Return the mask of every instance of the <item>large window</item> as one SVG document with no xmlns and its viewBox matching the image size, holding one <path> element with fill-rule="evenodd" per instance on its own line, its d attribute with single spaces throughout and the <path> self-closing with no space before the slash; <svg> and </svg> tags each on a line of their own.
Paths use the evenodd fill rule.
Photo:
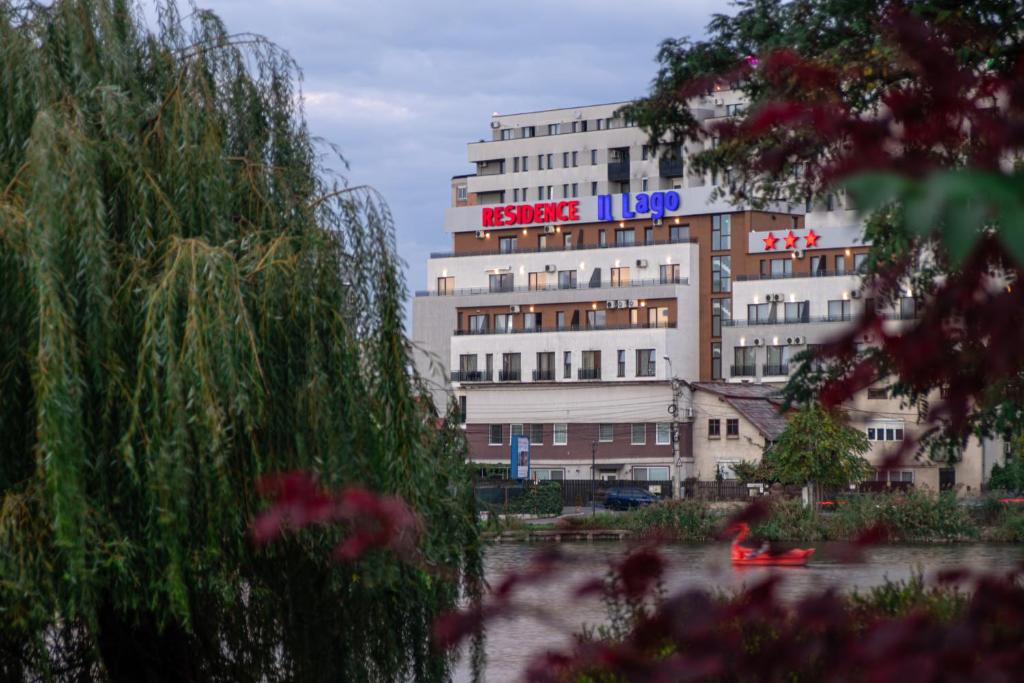
<svg viewBox="0 0 1024 683">
<path fill-rule="evenodd" d="M 511 292 L 514 288 L 514 278 L 512 273 L 503 273 L 493 274 L 489 274 L 489 292 Z"/>
<path fill-rule="evenodd" d="M 809 322 L 809 301 L 800 301 L 798 302 L 789 302 L 785 303 L 785 322 Z"/>
<path fill-rule="evenodd" d="M 528 288 L 531 290 L 542 290 L 546 289 L 546 280 L 547 274 L 544 272 L 530 272 L 528 275 Z"/>
<path fill-rule="evenodd" d="M 510 333 L 513 329 L 513 314 L 495 314 L 494 318 L 495 322 L 495 331 L 499 333 Z"/>
<path fill-rule="evenodd" d="M 531 446 L 538 445 L 543 445 L 543 424 L 537 423 L 529 424 L 529 430 L 528 432 Z"/>
<path fill-rule="evenodd" d="M 734 347 L 734 366 L 732 372 L 732 376 L 754 376 L 756 373 L 755 369 L 756 359 L 756 347 Z"/>
<path fill-rule="evenodd" d="M 636 377 L 654 377 L 656 373 L 655 349 L 636 349 Z"/>
<path fill-rule="evenodd" d="M 536 481 L 560 481 L 564 479 L 564 469 L 560 468 L 539 468 L 530 470 Z"/>
<path fill-rule="evenodd" d="M 865 273 L 867 269 L 867 260 L 868 254 L 864 253 L 854 254 L 854 270 L 858 273 Z"/>
<path fill-rule="evenodd" d="M 483 314 L 481 315 L 472 315 L 468 316 L 469 326 L 469 331 L 472 333 L 485 333 L 488 328 L 488 315 Z"/>
<path fill-rule="evenodd" d="M 617 377 L 625 377 L 626 369 L 626 354 L 625 350 L 617 350 Z"/>
<path fill-rule="evenodd" d="M 580 374 L 580 379 L 600 379 L 601 375 L 601 352 L 598 350 L 583 350 L 582 355 Z"/>
<path fill-rule="evenodd" d="M 677 243 L 685 241 L 689 239 L 689 227 L 688 223 L 683 225 L 674 225 L 670 226 L 669 237 L 671 243 Z"/>
<path fill-rule="evenodd" d="M 520 436 L 525 436 L 524 425 L 522 424 L 510 424 L 510 444 L 511 442 L 511 437 Z"/>
<path fill-rule="evenodd" d="M 564 270 L 562 271 L 558 271 L 558 289 L 574 289 L 577 285 L 577 274 L 576 270 Z"/>
<path fill-rule="evenodd" d="M 631 228 L 615 229 L 615 244 L 618 246 L 627 246 L 635 244 L 635 230 Z"/>
<path fill-rule="evenodd" d="M 656 328 L 663 328 L 669 326 L 669 307 L 664 307 L 652 306 L 647 308 L 647 323 L 649 327 Z"/>
<path fill-rule="evenodd" d="M 568 433 L 568 425 L 565 423 L 554 423 L 553 428 L 552 445 L 567 445 Z"/>
<path fill-rule="evenodd" d="M 500 381 L 519 381 L 521 377 L 521 353 L 504 353 L 502 356 L 502 368 Z"/>
<path fill-rule="evenodd" d="M 712 379 L 723 379 L 722 368 L 722 346 L 721 342 L 713 342 L 711 345 L 711 375 Z"/>
<path fill-rule="evenodd" d="M 518 242 L 518 237 L 501 237 L 499 240 L 499 252 L 504 253 L 511 253 L 516 251 Z"/>
<path fill-rule="evenodd" d="M 599 310 L 591 309 L 587 311 L 587 326 L 591 329 L 603 329 L 606 325 L 606 312 L 603 308 Z"/>
<path fill-rule="evenodd" d="M 643 467 L 638 467 L 634 466 L 632 470 L 633 481 L 649 481 L 662 482 L 670 480 L 669 467 L 665 466 Z"/>
<path fill-rule="evenodd" d="M 708 421 L 708 438 L 713 439 L 721 438 L 721 421 L 717 418 L 710 418 Z"/>
<path fill-rule="evenodd" d="M 731 292 L 731 256 L 711 256 L 712 293 L 722 293 Z"/>
<path fill-rule="evenodd" d="M 727 438 L 738 438 L 739 434 L 739 422 L 738 418 L 728 418 L 726 421 L 726 434 Z"/>
<path fill-rule="evenodd" d="M 554 352 L 538 352 L 536 356 L 536 361 L 537 367 L 534 379 L 538 381 L 550 381 L 555 379 L 555 356 Z"/>
<path fill-rule="evenodd" d="M 771 345 L 766 347 L 767 353 L 767 363 L 763 375 L 776 376 L 788 375 L 789 370 L 790 352 L 790 347 L 782 345 Z"/>
<path fill-rule="evenodd" d="M 671 444 L 671 423 L 666 422 L 656 423 L 656 445 L 667 445 Z"/>
<path fill-rule="evenodd" d="M 572 351 L 565 351 L 563 354 L 563 378 L 567 379 L 571 379 L 572 361 Z"/>
<path fill-rule="evenodd" d="M 723 325 L 727 325 L 731 318 L 731 298 L 712 299 L 711 337 L 721 337 L 721 332 Z"/>
<path fill-rule="evenodd" d="M 503 445 L 503 426 L 500 424 L 490 424 L 488 431 L 488 445 L 495 446 L 499 446 Z"/>
<path fill-rule="evenodd" d="M 660 283 L 663 284 L 680 282 L 680 269 L 679 264 L 662 264 L 660 267 Z"/>
<path fill-rule="evenodd" d="M 731 249 L 731 216 L 727 214 L 712 215 L 712 243 L 711 247 L 712 251 L 725 250 Z"/>
<path fill-rule="evenodd" d="M 646 426 L 645 422 L 640 424 L 631 424 L 631 445 L 646 445 Z"/>
<path fill-rule="evenodd" d="M 760 303 L 758 304 L 748 304 L 747 309 L 747 320 L 748 324 L 768 324 L 776 322 L 776 305 L 772 303 Z"/>
<path fill-rule="evenodd" d="M 614 287 L 628 286 L 630 283 L 630 268 L 627 267 L 610 268 L 611 276 L 611 286 Z"/>
<path fill-rule="evenodd" d="M 846 261 L 845 256 L 841 255 L 837 255 L 834 262 L 835 264 L 835 274 L 844 274 L 846 271 Z"/>
<path fill-rule="evenodd" d="M 823 276 L 827 274 L 827 257 L 823 256 L 812 256 L 810 260 L 810 271 L 812 276 Z"/>
<path fill-rule="evenodd" d="M 538 312 L 525 312 L 523 316 L 524 325 L 523 326 L 525 330 L 541 330 L 543 326 L 543 320 L 542 313 Z"/>
<path fill-rule="evenodd" d="M 828 300 L 828 319 L 831 321 L 843 321 L 851 319 L 851 300 Z"/>
<path fill-rule="evenodd" d="M 465 375 L 467 373 L 475 373 L 477 370 L 477 354 L 461 354 L 459 358 L 459 371 Z"/>
<path fill-rule="evenodd" d="M 598 427 L 598 441 L 602 443 L 609 443 L 614 441 L 614 425 L 609 423 L 601 423 Z"/>
<path fill-rule="evenodd" d="M 772 279 L 787 278 L 792 277 L 792 266 L 793 260 L 789 258 L 770 259 L 770 274 Z"/>
<path fill-rule="evenodd" d="M 451 276 L 446 277 L 441 277 L 437 278 L 437 291 L 438 295 L 453 295 L 455 292 L 455 278 Z"/>
<path fill-rule="evenodd" d="M 904 421 L 874 421 L 869 423 L 866 429 L 867 437 L 869 441 L 902 441 L 904 438 Z"/>
</svg>

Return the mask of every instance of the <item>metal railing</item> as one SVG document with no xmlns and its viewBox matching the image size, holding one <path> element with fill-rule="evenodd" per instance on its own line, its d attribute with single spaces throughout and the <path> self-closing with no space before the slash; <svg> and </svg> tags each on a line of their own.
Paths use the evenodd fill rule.
<svg viewBox="0 0 1024 683">
<path fill-rule="evenodd" d="M 576 244 L 567 248 L 561 244 L 550 247 L 541 248 L 537 247 L 519 247 L 503 250 L 497 247 L 487 250 L 459 252 L 432 252 L 429 258 L 438 258 L 472 256 L 523 254 L 557 252 L 602 249 L 621 248 L 643 246 L 655 246 L 696 243 L 697 239 L 694 236 L 676 239 L 662 240 L 637 241 L 631 244 L 618 244 L 614 243 L 598 244 Z M 608 225 L 617 225 L 612 222 Z"/>
<path fill-rule="evenodd" d="M 454 330 L 453 335 L 458 336 L 535 333 L 558 332 L 566 332 L 609 331 L 639 329 L 676 329 L 676 322 L 666 322 L 664 323 L 650 323 L 619 325 L 606 325 L 593 327 L 569 326 L 551 327 L 517 328 L 506 330 L 498 330 L 491 328 L 479 330 Z"/>
<path fill-rule="evenodd" d="M 492 381 L 493 373 L 490 371 L 470 371 L 456 370 L 451 373 L 451 381 L 456 382 L 488 382 Z"/>
<path fill-rule="evenodd" d="M 754 321 L 742 320 L 723 320 L 722 325 L 728 327 L 763 326 L 772 325 L 781 325 L 834 322 L 845 322 L 853 319 L 852 313 L 838 316 L 805 316 L 795 320 L 791 319 L 759 320 Z"/>
<path fill-rule="evenodd" d="M 578 368 L 578 380 L 594 380 L 601 379 L 601 368 Z"/>
<path fill-rule="evenodd" d="M 554 370 L 534 370 L 532 374 L 533 378 L 533 381 L 555 381 L 555 374 Z"/>
<path fill-rule="evenodd" d="M 630 179 L 630 159 L 627 157 L 618 161 L 610 161 L 607 165 L 607 179 L 610 181 L 626 181 Z"/>
<path fill-rule="evenodd" d="M 730 369 L 730 373 L 732 377 L 752 377 L 756 376 L 756 365 L 732 365 Z"/>
<path fill-rule="evenodd" d="M 789 374 L 789 363 L 784 363 L 780 364 L 764 364 L 762 367 L 762 376 L 785 376 Z"/>
<path fill-rule="evenodd" d="M 612 285 L 610 281 L 605 281 L 592 285 L 588 283 L 579 283 L 570 287 L 563 287 L 555 283 L 541 287 L 531 286 L 520 286 L 498 290 L 487 287 L 475 288 L 459 288 L 444 292 L 439 292 L 435 290 L 419 290 L 415 292 L 415 297 L 453 296 L 510 293 L 557 291 L 578 290 L 615 289 L 630 287 L 645 287 L 667 285 L 689 285 L 689 278 L 681 277 L 641 280 L 631 280 L 625 284 Z"/>
<path fill-rule="evenodd" d="M 520 370 L 501 370 L 499 373 L 499 381 L 504 382 L 516 382 L 521 381 L 521 374 Z"/>
<path fill-rule="evenodd" d="M 739 281 L 783 280 L 788 279 L 824 277 L 832 277 L 856 275 L 864 274 L 855 270 L 835 271 L 822 271 L 799 272 L 750 274 L 737 275 L 735 279 Z"/>
</svg>

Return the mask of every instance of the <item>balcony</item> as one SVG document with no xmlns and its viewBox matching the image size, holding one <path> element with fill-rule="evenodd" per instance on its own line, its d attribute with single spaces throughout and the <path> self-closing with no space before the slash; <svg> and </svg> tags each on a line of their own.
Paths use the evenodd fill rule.
<svg viewBox="0 0 1024 683">
<path fill-rule="evenodd" d="M 766 364 L 762 366 L 762 376 L 788 376 L 789 372 L 789 363 L 775 364 Z"/>
<path fill-rule="evenodd" d="M 456 382 L 488 382 L 492 381 L 493 373 L 489 371 L 465 370 L 460 370 L 451 372 L 451 381 Z"/>
<path fill-rule="evenodd" d="M 430 258 L 440 258 L 463 257 L 497 255 L 543 253 L 558 252 L 571 250 L 575 251 L 584 250 L 618 248 L 628 247 L 665 245 L 697 242 L 697 238 L 689 237 L 666 240 L 655 240 L 648 242 L 638 242 L 630 244 L 622 244 L 608 243 L 603 245 L 595 243 L 575 244 L 567 250 L 561 243 L 557 243 L 552 247 L 543 248 L 533 247 L 520 247 L 500 249 L 499 245 L 486 250 L 457 252 L 431 252 Z"/>
<path fill-rule="evenodd" d="M 748 321 L 749 320 L 732 320 L 722 321 L 722 325 L 726 327 L 738 327 L 757 326 L 780 325 L 802 324 L 813 323 L 846 322 L 853 319 L 852 314 L 842 314 L 844 315 L 824 316 L 807 316 L 797 319 L 775 319 Z"/>
<path fill-rule="evenodd" d="M 499 292 L 488 287 L 474 288 L 458 288 L 441 292 L 434 290 L 417 290 L 415 296 L 420 297 L 476 295 L 498 293 L 512 293 L 554 291 L 560 290 L 615 289 L 629 287 L 647 287 L 663 285 L 689 285 L 688 278 L 682 277 L 668 277 L 664 278 L 640 280 L 631 280 L 627 283 L 613 285 L 609 280 L 592 285 L 587 282 L 579 282 L 573 287 L 560 287 L 557 282 L 541 287 L 519 286 L 513 287 L 507 287 Z"/>
<path fill-rule="evenodd" d="M 677 155 L 666 157 L 659 158 L 659 173 L 662 178 L 675 178 L 684 176 L 684 168 L 683 159 Z"/>
<path fill-rule="evenodd" d="M 749 281 L 778 280 L 802 278 L 822 277 L 858 276 L 864 274 L 855 270 L 831 271 L 817 270 L 819 271 L 799 272 L 772 273 L 737 275 L 735 279 L 738 281 Z"/>
<path fill-rule="evenodd" d="M 676 328 L 676 322 L 666 322 L 664 323 L 650 323 L 619 325 L 609 325 L 593 327 L 570 326 L 556 327 L 515 328 L 507 331 L 491 329 L 473 330 L 463 330 L 457 329 L 452 332 L 454 336 L 502 334 L 513 334 L 559 332 L 581 332 L 608 331 L 640 329 Z"/>
<path fill-rule="evenodd" d="M 578 373 L 578 380 L 597 380 L 601 379 L 601 368 L 579 368 Z"/>
<path fill-rule="evenodd" d="M 499 382 L 517 382 L 521 380 L 521 375 L 520 370 L 516 369 L 514 370 L 503 370 L 499 371 Z"/>
<path fill-rule="evenodd" d="M 555 381 L 555 374 L 554 370 L 533 370 L 533 381 Z"/>
<path fill-rule="evenodd" d="M 756 377 L 756 365 L 732 365 L 730 375 L 733 377 Z"/>
<path fill-rule="evenodd" d="M 608 181 L 613 182 L 622 182 L 630 180 L 630 160 L 628 158 L 618 161 L 613 161 L 608 163 Z"/>
</svg>

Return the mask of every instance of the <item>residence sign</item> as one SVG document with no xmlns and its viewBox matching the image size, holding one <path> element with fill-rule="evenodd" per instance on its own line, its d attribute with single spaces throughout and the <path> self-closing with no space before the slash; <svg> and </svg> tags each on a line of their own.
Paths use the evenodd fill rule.
<svg viewBox="0 0 1024 683">
<path fill-rule="evenodd" d="M 565 200 L 556 202 L 540 202 L 532 204 L 512 204 L 494 207 L 484 206 L 481 210 L 481 227 L 518 226 L 536 224 L 567 223 L 580 221 L 580 200 Z M 677 211 L 681 205 L 679 193 L 675 191 L 658 191 L 647 193 L 637 193 L 634 197 L 627 193 L 620 195 L 620 208 L 618 218 L 614 215 L 612 195 L 599 195 L 595 197 L 597 221 L 609 221 L 642 217 L 649 217 L 656 220 L 664 217 L 667 211 Z"/>
</svg>

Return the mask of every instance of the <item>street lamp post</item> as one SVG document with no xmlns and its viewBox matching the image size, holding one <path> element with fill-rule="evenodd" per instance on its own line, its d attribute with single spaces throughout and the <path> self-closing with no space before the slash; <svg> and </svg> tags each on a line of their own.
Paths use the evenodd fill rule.
<svg viewBox="0 0 1024 683">
<path fill-rule="evenodd" d="M 673 498 L 677 499 L 681 498 L 681 480 L 679 450 L 678 415 L 679 407 L 678 403 L 679 393 L 678 383 L 673 370 L 671 359 L 667 355 L 663 357 L 666 362 L 670 377 L 672 392 L 672 402 L 668 409 L 672 417 L 672 427 L 671 432 L 673 461 L 672 474 Z"/>
<path fill-rule="evenodd" d="M 595 481 L 596 477 L 596 461 L 597 439 L 592 440 L 592 458 L 591 481 L 592 516 L 596 516 L 596 499 L 595 495 L 596 483 Z"/>
</svg>

